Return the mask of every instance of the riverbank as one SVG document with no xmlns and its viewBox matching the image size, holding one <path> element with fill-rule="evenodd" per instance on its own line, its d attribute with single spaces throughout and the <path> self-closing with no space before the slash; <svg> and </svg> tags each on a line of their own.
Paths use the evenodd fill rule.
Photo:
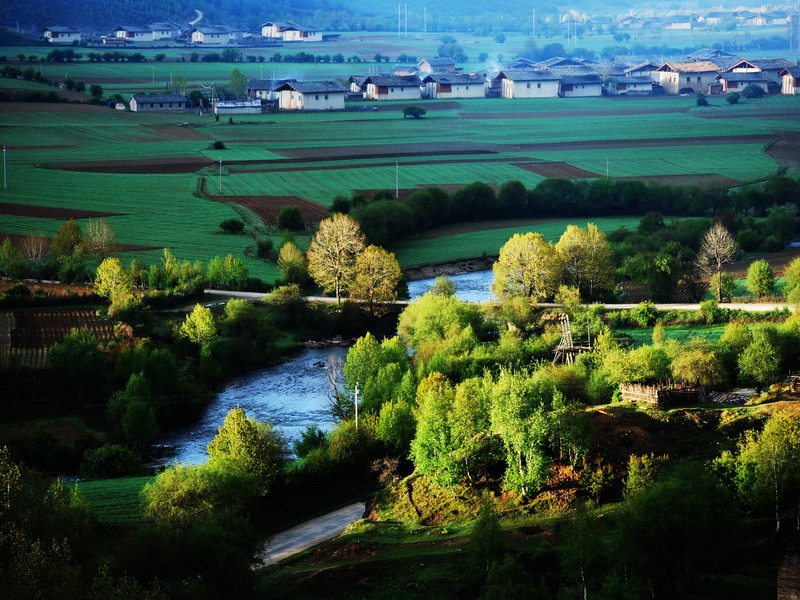
<svg viewBox="0 0 800 600">
<path fill-rule="evenodd" d="M 448 262 L 425 265 L 414 267 L 406 268 L 404 272 L 408 281 L 415 281 L 424 279 L 435 278 L 444 275 L 454 275 L 482 271 L 491 270 L 492 266 L 498 257 L 497 255 L 487 256 Z"/>
</svg>

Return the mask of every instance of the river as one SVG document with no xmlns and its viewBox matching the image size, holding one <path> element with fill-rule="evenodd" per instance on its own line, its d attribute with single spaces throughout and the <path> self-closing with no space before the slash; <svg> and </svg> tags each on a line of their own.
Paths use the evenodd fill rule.
<svg viewBox="0 0 800 600">
<path fill-rule="evenodd" d="M 335 425 L 329 406 L 329 387 L 324 368 L 326 361 L 331 354 L 344 360 L 348 349 L 339 347 L 320 349 L 306 349 L 290 357 L 280 365 L 256 370 L 232 380 L 209 404 L 200 420 L 194 424 L 160 437 L 155 443 L 169 452 L 169 461 L 190 464 L 206 463 L 207 457 L 206 447 L 222 424 L 227 413 L 237 406 L 245 409 L 248 416 L 264 422 L 269 421 L 285 435 L 290 442 L 296 440 L 308 425 L 316 424 L 324 431 L 330 431 Z M 492 279 L 492 271 L 480 271 L 449 276 L 456 286 L 456 294 L 461 300 L 478 302 L 490 299 L 489 285 Z M 434 278 L 409 282 L 409 294 L 412 299 L 421 296 L 435 283 Z"/>
</svg>

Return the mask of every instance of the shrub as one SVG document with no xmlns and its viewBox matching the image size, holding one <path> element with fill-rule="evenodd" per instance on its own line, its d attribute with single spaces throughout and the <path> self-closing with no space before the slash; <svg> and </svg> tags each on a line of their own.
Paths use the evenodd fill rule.
<svg viewBox="0 0 800 600">
<path fill-rule="evenodd" d="M 654 323 L 657 316 L 657 310 L 652 302 L 647 301 L 641 303 L 630 310 L 630 319 L 642 326 L 648 326 Z"/>
<path fill-rule="evenodd" d="M 235 234 L 241 233 L 244 229 L 244 224 L 241 220 L 237 219 L 226 219 L 221 222 L 219 226 L 221 229 L 228 233 Z"/>
<path fill-rule="evenodd" d="M 408 105 L 403 107 L 403 114 L 404 118 L 411 117 L 416 118 L 420 118 L 426 114 L 426 109 L 417 105 Z"/>
<path fill-rule="evenodd" d="M 260 258 L 275 259 L 275 251 L 273 241 L 269 238 L 264 238 L 256 240 L 256 255 Z"/>
<path fill-rule="evenodd" d="M 215 141 L 211 144 L 211 149 L 218 150 L 222 150 L 227 149 L 225 145 L 222 141 L 219 140 Z"/>
<path fill-rule="evenodd" d="M 141 470 L 140 461 L 136 454 L 126 447 L 121 445 L 105 445 L 96 449 L 86 451 L 80 465 L 80 475 L 85 478 L 114 478 L 139 474 Z"/>
<path fill-rule="evenodd" d="M 755 85 L 749 85 L 743 90 L 741 95 L 748 99 L 753 98 L 760 98 L 765 95 L 765 91 L 762 87 Z"/>
<path fill-rule="evenodd" d="M 298 231 L 304 229 L 304 224 L 301 210 L 296 206 L 292 205 L 288 205 L 281 208 L 277 221 L 278 228 L 293 231 Z"/>
<path fill-rule="evenodd" d="M 706 95 L 701 92 L 699 92 L 696 97 L 696 102 L 697 106 L 708 106 L 708 101 L 705 96 Z"/>
<path fill-rule="evenodd" d="M 732 105 L 738 103 L 738 102 L 740 98 L 740 94 L 736 92 L 735 92 L 728 94 L 726 97 L 726 101 L 730 104 Z"/>
</svg>

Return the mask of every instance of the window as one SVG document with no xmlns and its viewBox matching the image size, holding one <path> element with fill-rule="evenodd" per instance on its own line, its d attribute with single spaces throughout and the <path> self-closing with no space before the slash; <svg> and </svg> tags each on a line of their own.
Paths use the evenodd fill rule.
<svg viewBox="0 0 800 600">
<path fill-rule="evenodd" d="M 325 94 L 324 97 L 325 100 L 328 100 L 329 98 L 328 94 Z"/>
<path fill-rule="evenodd" d="M 541 87 L 541 83 L 537 83 L 537 89 L 540 89 Z"/>
<path fill-rule="evenodd" d="M 699 84 L 701 82 L 701 78 L 699 75 L 696 79 L 696 80 Z"/>
<path fill-rule="evenodd" d="M 159 107 L 162 108 L 163 108 L 164 105 L 163 102 L 161 103 L 159 103 Z"/>
<path fill-rule="evenodd" d="M 530 89 L 531 88 L 531 84 L 529 83 L 527 83 L 526 86 L 527 89 Z"/>
<path fill-rule="evenodd" d="M 316 94 L 315 96 L 315 100 L 319 100 L 319 94 Z"/>
<path fill-rule="evenodd" d="M 394 89 L 392 88 L 390 88 L 390 93 L 393 93 L 394 91 Z"/>
<path fill-rule="evenodd" d="M 691 77 L 689 76 L 686 77 L 686 82 L 689 83 L 691 82 Z"/>
</svg>

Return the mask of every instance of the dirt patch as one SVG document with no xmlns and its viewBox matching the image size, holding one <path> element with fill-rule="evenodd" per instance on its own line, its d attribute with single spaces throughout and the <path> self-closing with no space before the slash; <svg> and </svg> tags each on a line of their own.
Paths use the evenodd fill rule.
<svg viewBox="0 0 800 600">
<path fill-rule="evenodd" d="M 96 211 L 51 207 L 24 205 L 22 204 L 0 203 L 0 214 L 23 217 L 46 218 L 50 218 L 62 220 L 67 220 L 71 218 L 78 219 L 88 219 L 118 216 L 122 216 L 122 213 L 111 213 Z"/>
<path fill-rule="evenodd" d="M 41 290 L 46 296 L 65 296 L 74 294 L 85 295 L 93 294 L 94 290 L 92 286 L 82 285 L 40 282 L 22 282 L 30 289 L 34 292 Z M 18 284 L 18 281 L 14 281 L 0 280 L 0 293 L 13 286 Z"/>
<path fill-rule="evenodd" d="M 530 119 L 553 118 L 571 118 L 609 116 L 620 116 L 648 114 L 687 113 L 690 107 L 677 108 L 663 107 L 661 108 L 650 108 L 595 110 L 569 111 L 535 112 L 483 113 L 460 113 L 459 116 L 466 119 Z"/>
<path fill-rule="evenodd" d="M 733 179 L 714 173 L 708 173 L 704 174 L 669 175 L 653 176 L 622 177 L 616 179 L 623 180 L 639 180 L 646 183 L 651 182 L 660 184 L 681 186 L 688 187 L 697 187 L 707 190 L 712 189 L 727 188 L 740 185 L 741 181 Z"/>
<path fill-rule="evenodd" d="M 766 151 L 767 155 L 780 164 L 784 166 L 793 167 L 800 167 L 800 132 L 781 132 L 779 139 L 772 144 Z"/>
<path fill-rule="evenodd" d="M 307 166 L 303 167 L 279 167 L 259 169 L 230 169 L 234 173 L 258 173 L 307 171 L 340 170 L 382 167 L 395 167 L 397 162 L 376 162 L 378 163 L 339 165 Z M 400 165 L 404 167 L 419 165 L 446 164 L 460 164 L 500 162 L 504 163 L 514 160 L 520 161 L 525 159 L 521 157 L 515 158 L 458 159 L 406 161 Z M 275 161 L 263 161 L 268 164 L 272 164 Z"/>
<path fill-rule="evenodd" d="M 167 174 L 190 173 L 213 164 L 213 160 L 202 157 L 185 157 L 179 158 L 143 159 L 75 162 L 49 163 L 49 167 L 55 169 L 78 172 L 125 174 Z"/>
<path fill-rule="evenodd" d="M 776 277 L 783 277 L 786 266 L 795 258 L 800 257 L 800 248 L 790 248 L 777 253 L 773 253 L 759 257 L 770 264 Z M 747 277 L 747 271 L 753 260 L 748 260 L 732 263 L 723 267 L 723 271 L 732 277 L 741 279 Z"/>
<path fill-rule="evenodd" d="M 48 430 L 55 438 L 60 445 L 65 446 L 74 444 L 85 432 L 73 424 L 62 422 L 55 422 L 43 425 L 44 429 Z M 0 445 L 6 445 L 12 438 L 29 434 L 34 431 L 34 427 L 30 426 L 8 426 L 0 428 Z"/>
<path fill-rule="evenodd" d="M 277 226 L 277 220 L 281 209 L 285 206 L 293 205 L 300 209 L 305 227 L 309 228 L 314 224 L 328 217 L 329 213 L 327 208 L 319 204 L 294 196 L 209 196 L 209 198 L 218 201 L 235 203 L 248 209 L 259 217 L 268 226 Z"/>
<path fill-rule="evenodd" d="M 28 310 L 12 311 L 14 324 L 11 330 L 11 349 L 51 348 L 62 342 L 72 329 L 87 329 L 101 345 L 114 340 L 114 322 L 97 317 L 93 309 L 52 309 L 50 310 Z"/>
<path fill-rule="evenodd" d="M 148 130 L 155 134 L 160 138 L 165 138 L 166 141 L 210 141 L 212 138 L 194 128 L 195 127 L 176 125 L 149 125 L 142 128 Z"/>
<path fill-rule="evenodd" d="M 601 176 L 589 171 L 578 168 L 563 162 L 527 162 L 525 163 L 512 163 L 513 166 L 547 177 L 554 177 L 570 179 L 597 178 Z"/>
<path fill-rule="evenodd" d="M 150 246 L 134 244 L 126 244 L 116 243 L 114 251 L 119 252 L 140 251 L 159 250 L 163 247 L 160 246 Z M 7 236 L 15 246 L 19 248 L 22 239 L 29 236 L 13 233 L 7 233 L 0 231 L 0 240 L 3 240 Z M 35 237 L 42 237 L 40 236 L 32 236 Z"/>
</svg>

